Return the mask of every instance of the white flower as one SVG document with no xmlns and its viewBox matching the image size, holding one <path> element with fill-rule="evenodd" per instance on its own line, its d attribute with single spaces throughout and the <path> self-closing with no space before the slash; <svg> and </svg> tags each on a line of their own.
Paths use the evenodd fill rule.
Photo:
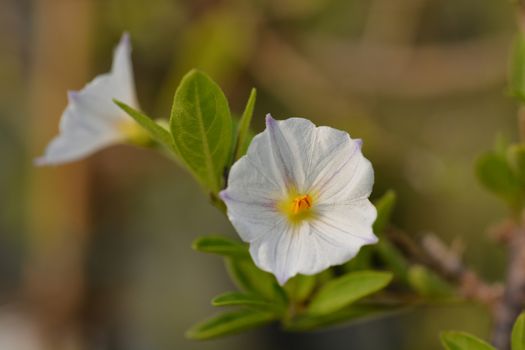
<svg viewBox="0 0 525 350">
<path fill-rule="evenodd" d="M 64 163 L 80 159 L 110 145 L 121 142 L 135 135 L 139 130 L 139 126 L 117 106 L 113 103 L 112 99 L 117 99 L 133 107 L 138 108 L 131 62 L 131 49 L 129 36 L 124 34 L 114 52 L 112 67 L 110 72 L 98 76 L 81 90 L 77 92 L 69 91 L 68 96 L 68 104 L 61 118 L 59 135 L 50 142 L 43 156 L 34 161 L 39 165 L 48 165 Z"/>
<path fill-rule="evenodd" d="M 298 273 L 309 275 L 317 273 L 331 266 L 341 264 L 354 257 L 363 245 L 377 243 L 377 238 L 371 229 L 376 216 L 376 210 L 368 199 L 372 189 L 374 179 L 372 165 L 361 153 L 361 140 L 354 140 L 345 132 L 328 127 L 317 127 L 306 119 L 298 118 L 276 121 L 268 114 L 266 121 L 266 130 L 254 138 L 246 155 L 237 161 L 231 169 L 227 188 L 220 194 L 227 206 L 228 216 L 241 238 L 250 244 L 250 253 L 256 265 L 263 270 L 273 273 L 281 285 Z"/>
</svg>

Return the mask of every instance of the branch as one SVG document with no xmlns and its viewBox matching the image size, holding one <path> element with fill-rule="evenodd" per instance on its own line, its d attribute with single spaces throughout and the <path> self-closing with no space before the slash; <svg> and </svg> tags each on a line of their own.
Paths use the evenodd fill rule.
<svg viewBox="0 0 525 350">
<path fill-rule="evenodd" d="M 428 234 L 422 238 L 422 247 L 435 266 L 448 278 L 457 282 L 460 288 L 460 292 L 464 298 L 476 301 L 488 306 L 494 312 L 495 308 L 502 296 L 503 290 L 501 284 L 490 284 L 484 281 L 472 270 L 464 264 L 457 250 L 446 246 L 438 237 L 432 234 Z"/>
<path fill-rule="evenodd" d="M 396 230 L 389 230 L 389 239 L 408 256 L 413 260 L 428 267 L 442 276 L 458 285 L 461 296 L 466 299 L 475 301 L 488 306 L 490 310 L 494 313 L 499 302 L 502 299 L 503 291 L 501 284 L 492 284 L 485 281 L 477 275 L 478 274 L 463 263 L 459 251 L 461 250 L 456 247 L 447 247 L 436 235 L 430 234 L 426 234 L 419 244 L 412 240 L 406 233 Z"/>
<path fill-rule="evenodd" d="M 503 297 L 497 306 L 495 314 L 493 332 L 493 343 L 497 348 L 502 350 L 509 349 L 510 336 L 514 322 L 519 314 L 525 307 L 525 229 L 522 227 L 515 227 L 510 233 L 508 240 L 508 266 Z"/>
</svg>

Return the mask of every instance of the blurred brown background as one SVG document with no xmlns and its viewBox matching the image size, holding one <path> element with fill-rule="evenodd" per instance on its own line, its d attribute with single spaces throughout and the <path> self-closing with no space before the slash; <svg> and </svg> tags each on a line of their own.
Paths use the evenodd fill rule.
<svg viewBox="0 0 525 350">
<path fill-rule="evenodd" d="M 205 70 L 225 88 L 234 112 L 240 112 L 253 85 L 259 89 L 253 128 L 262 131 L 264 115 L 270 111 L 275 117 L 302 116 L 321 124 L 344 129 L 365 141 L 364 151 L 376 167 L 375 198 L 389 188 L 397 189 L 399 200 L 394 222 L 415 236 L 431 230 L 447 241 L 460 236 L 466 246 L 465 258 L 489 280 L 502 278 L 503 252 L 487 237 L 487 229 L 504 213 L 502 205 L 481 189 L 473 175 L 472 164 L 477 154 L 491 146 L 498 134 L 515 138 L 515 106 L 505 94 L 506 66 L 514 28 L 514 15 L 510 1 L 476 0 L 107 0 L 0 0 L 0 350 L 296 349 L 439 349 L 438 332 L 444 329 L 461 329 L 488 338 L 488 312 L 474 305 L 438 305 L 423 307 L 384 319 L 308 334 L 284 334 L 276 326 L 224 339 L 200 343 L 185 340 L 184 332 L 190 325 L 214 312 L 208 302 L 214 295 L 232 288 L 220 259 L 191 251 L 190 244 L 199 235 L 214 233 L 236 235 L 226 219 L 212 207 L 190 176 L 161 156 L 150 151 L 120 146 L 103 151 L 85 161 L 55 168 L 34 168 L 32 161 L 56 132 L 68 89 L 79 89 L 96 75 L 109 70 L 112 49 L 125 29 L 131 34 L 138 95 L 143 109 L 153 117 L 168 117 L 172 94 L 182 75 L 193 66 Z"/>
</svg>

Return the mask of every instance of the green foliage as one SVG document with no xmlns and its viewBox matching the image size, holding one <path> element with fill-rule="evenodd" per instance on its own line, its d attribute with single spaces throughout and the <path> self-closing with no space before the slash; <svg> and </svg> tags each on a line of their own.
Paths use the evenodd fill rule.
<svg viewBox="0 0 525 350">
<path fill-rule="evenodd" d="M 504 152 L 492 151 L 484 154 L 477 160 L 476 167 L 476 173 L 480 181 L 486 188 L 494 193 L 507 202 L 512 208 L 518 208 L 522 206 L 523 202 L 523 197 L 525 189 L 523 185 L 514 170 L 512 169 L 506 154 Z"/>
<path fill-rule="evenodd" d="M 227 292 L 216 297 L 212 301 L 212 306 L 229 306 L 234 305 L 257 306 L 267 306 L 271 307 L 273 305 L 269 301 L 256 294 L 251 293 L 235 292 Z"/>
<path fill-rule="evenodd" d="M 511 169 L 521 184 L 522 187 L 525 187 L 525 145 L 521 144 L 516 144 L 508 147 L 507 154 L 508 161 Z"/>
<path fill-rule="evenodd" d="M 193 70 L 184 76 L 175 94 L 170 122 L 170 127 L 174 142 L 182 159 L 203 186 L 215 193 L 219 192 L 223 184 L 223 174 L 231 153 L 232 135 L 232 121 L 227 100 L 219 86 L 205 74 L 197 70 Z"/>
<path fill-rule="evenodd" d="M 316 285 L 317 279 L 317 275 L 303 275 L 299 274 L 292 278 L 285 284 L 284 288 L 288 296 L 292 301 L 299 302 L 303 302 L 310 296 Z"/>
<path fill-rule="evenodd" d="M 478 338 L 470 334 L 463 332 L 450 331 L 441 333 L 441 341 L 446 350 L 496 350 L 493 346 Z M 525 350 L 525 312 L 522 313 L 516 320 L 513 327 L 511 335 L 511 350 Z"/>
<path fill-rule="evenodd" d="M 226 260 L 229 273 L 238 288 L 247 292 L 256 294 L 273 301 L 284 302 L 286 298 L 285 292 L 282 289 L 278 284 L 274 276 L 267 272 L 263 271 L 256 267 L 251 258 L 245 259 L 227 258 Z"/>
<path fill-rule="evenodd" d="M 512 330 L 511 341 L 512 350 L 525 350 L 525 312 L 523 312 L 517 319 Z"/>
<path fill-rule="evenodd" d="M 385 239 L 381 239 L 375 246 L 378 255 L 387 267 L 394 273 L 395 277 L 403 281 L 407 281 L 407 276 L 410 265 L 406 258 L 403 255 L 391 242 Z"/>
<path fill-rule="evenodd" d="M 396 193 L 392 190 L 388 190 L 378 201 L 374 202 L 377 210 L 377 217 L 374 223 L 373 228 L 374 232 L 379 235 L 383 233 L 386 229 L 390 222 L 394 207 L 396 203 Z"/>
<path fill-rule="evenodd" d="M 494 347 L 482 340 L 474 336 L 467 333 L 461 332 L 449 331 L 441 333 L 441 341 L 446 350 L 496 350 Z"/>
<path fill-rule="evenodd" d="M 286 329 L 292 331 L 309 331 L 329 326 L 343 322 L 361 321 L 364 319 L 368 319 L 381 316 L 402 310 L 399 306 L 393 305 L 362 305 L 356 304 L 334 312 L 320 315 L 307 313 L 299 315 L 290 322 L 285 325 Z"/>
<path fill-rule="evenodd" d="M 308 330 L 343 322 L 371 317 L 398 310 L 400 306 L 389 303 L 383 304 L 376 302 L 367 305 L 367 296 L 387 286 L 392 278 L 391 273 L 385 272 L 367 271 L 351 272 L 339 277 L 334 277 L 333 271 L 328 269 L 316 275 L 298 275 L 289 280 L 283 288 L 277 282 L 274 276 L 257 268 L 251 259 L 245 244 L 221 236 L 210 236 L 197 239 L 193 245 L 196 250 L 223 256 L 232 279 L 240 291 L 225 292 L 212 300 L 212 305 L 223 307 L 240 307 L 259 312 L 264 315 L 236 312 L 222 314 L 196 326 L 187 334 L 194 339 L 205 339 L 242 330 L 245 324 L 243 320 L 246 316 L 248 329 L 273 320 L 279 320 L 286 329 L 296 331 Z M 234 320 L 237 316 L 242 318 L 239 324 Z M 261 324 L 257 321 L 261 318 Z"/>
<path fill-rule="evenodd" d="M 509 86 L 510 94 L 515 97 L 522 101 L 525 101 L 525 38 L 524 34 L 519 30 L 514 42 L 513 51 L 511 55 L 511 61 L 509 69 Z"/>
<path fill-rule="evenodd" d="M 234 312 L 222 313 L 192 327 L 186 334 L 186 336 L 192 339 L 205 340 L 240 332 L 266 324 L 276 319 L 276 314 L 248 309 L 245 310 L 235 311 Z"/>
<path fill-rule="evenodd" d="M 234 152 L 233 161 L 235 161 L 241 157 L 246 153 L 248 147 L 251 140 L 250 124 L 253 116 L 254 108 L 256 100 L 256 89 L 252 89 L 248 100 L 243 113 L 240 120 L 237 130 Z"/>
<path fill-rule="evenodd" d="M 152 119 L 139 111 L 118 100 L 113 100 L 116 104 L 139 124 L 143 128 L 149 133 L 152 138 L 169 149 L 171 151 L 176 154 L 177 154 L 176 148 L 174 144 L 173 140 L 169 131 Z"/>
<path fill-rule="evenodd" d="M 453 297 L 455 293 L 451 285 L 446 282 L 432 271 L 420 265 L 415 265 L 410 267 L 407 276 L 408 282 L 419 294 L 428 298 L 444 298 Z"/>
<path fill-rule="evenodd" d="M 238 241 L 224 237 L 220 236 L 208 236 L 206 237 L 201 237 L 195 240 L 192 246 L 195 250 L 206 253 L 210 253 L 217 254 L 223 256 L 249 258 L 249 254 L 247 245 Z"/>
<path fill-rule="evenodd" d="M 392 278 L 392 274 L 387 272 L 367 271 L 359 271 L 345 274 L 341 277 L 332 280 L 326 283 L 313 298 L 308 309 L 308 313 L 321 315 L 331 313 L 340 309 L 348 305 L 357 300 L 380 290 L 388 285 Z"/>
</svg>

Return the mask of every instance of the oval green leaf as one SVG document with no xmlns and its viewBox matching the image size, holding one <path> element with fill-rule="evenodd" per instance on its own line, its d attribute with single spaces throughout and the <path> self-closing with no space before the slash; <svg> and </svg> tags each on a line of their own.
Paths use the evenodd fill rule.
<svg viewBox="0 0 525 350">
<path fill-rule="evenodd" d="M 237 133 L 236 141 L 234 149 L 234 156 L 233 161 L 235 161 L 245 154 L 247 150 L 249 144 L 250 138 L 250 126 L 254 110 L 256 99 L 256 90 L 254 87 L 251 92 L 243 113 L 239 122 Z"/>
<path fill-rule="evenodd" d="M 480 181 L 486 188 L 502 198 L 512 206 L 516 207 L 520 206 L 523 198 L 523 188 L 519 180 L 512 170 L 506 158 L 505 154 L 501 154 L 494 152 L 488 152 L 481 156 L 476 163 L 476 172 Z"/>
<path fill-rule="evenodd" d="M 241 290 L 259 295 L 269 300 L 275 301 L 286 302 L 286 294 L 282 288 L 278 284 L 275 278 L 272 274 L 261 270 L 252 262 L 251 258 L 247 259 L 227 258 L 226 260 L 228 272 L 234 282 Z"/>
<path fill-rule="evenodd" d="M 389 190 L 378 200 L 374 203 L 376 207 L 377 211 L 377 217 L 373 225 L 374 234 L 375 233 L 379 235 L 383 233 L 389 224 L 390 220 L 396 201 L 396 194 L 393 190 Z"/>
<path fill-rule="evenodd" d="M 482 340 L 470 334 L 463 332 L 448 331 L 441 334 L 441 341 L 446 350 L 496 350 L 494 347 Z"/>
<path fill-rule="evenodd" d="M 316 285 L 317 279 L 317 275 L 305 275 L 299 274 L 288 280 L 284 287 L 289 299 L 299 303 L 304 301 L 309 298 L 314 289 Z"/>
<path fill-rule="evenodd" d="M 200 183 L 214 193 L 218 193 L 223 186 L 223 174 L 230 156 L 232 140 L 232 120 L 227 100 L 219 86 L 207 75 L 197 70 L 191 70 L 182 80 L 175 94 L 170 121 L 170 127 L 174 142 L 182 159 L 193 173 Z"/>
<path fill-rule="evenodd" d="M 454 288 L 439 276 L 432 271 L 421 265 L 413 265 L 408 269 L 407 279 L 410 286 L 421 295 L 430 298 L 449 298 L 455 296 Z"/>
<path fill-rule="evenodd" d="M 284 310 L 283 305 L 279 303 L 273 303 L 258 295 L 252 293 L 232 292 L 227 292 L 216 297 L 212 301 L 212 306 L 233 306 L 237 305 L 250 307 L 254 307 L 260 310 L 264 310 L 270 312 L 276 312 L 280 315 Z"/>
<path fill-rule="evenodd" d="M 186 332 L 186 336 L 191 339 L 202 340 L 210 339 L 236 333 L 266 324 L 276 319 L 275 314 L 252 310 L 245 310 L 220 314 L 196 325 Z"/>
<path fill-rule="evenodd" d="M 193 243 L 191 247 L 195 250 L 202 252 L 215 254 L 223 256 L 249 258 L 249 254 L 247 245 L 239 241 L 220 236 L 209 236 L 197 238 Z"/>
<path fill-rule="evenodd" d="M 318 293 L 314 296 L 310 305 L 307 311 L 312 314 L 327 314 L 338 310 L 352 303 L 357 300 L 384 288 L 392 280 L 392 274 L 388 272 L 363 271 L 348 273 L 325 284 Z"/>
<path fill-rule="evenodd" d="M 512 334 L 511 338 L 512 350 L 525 350 L 525 312 L 523 312 L 517 319 L 513 327 Z"/>
<path fill-rule="evenodd" d="M 350 307 L 342 309 L 332 313 L 320 315 L 303 314 L 296 317 L 284 325 L 287 330 L 292 331 L 309 331 L 327 327 L 338 324 L 380 317 L 400 312 L 406 309 L 398 305 L 351 305 Z"/>
</svg>

